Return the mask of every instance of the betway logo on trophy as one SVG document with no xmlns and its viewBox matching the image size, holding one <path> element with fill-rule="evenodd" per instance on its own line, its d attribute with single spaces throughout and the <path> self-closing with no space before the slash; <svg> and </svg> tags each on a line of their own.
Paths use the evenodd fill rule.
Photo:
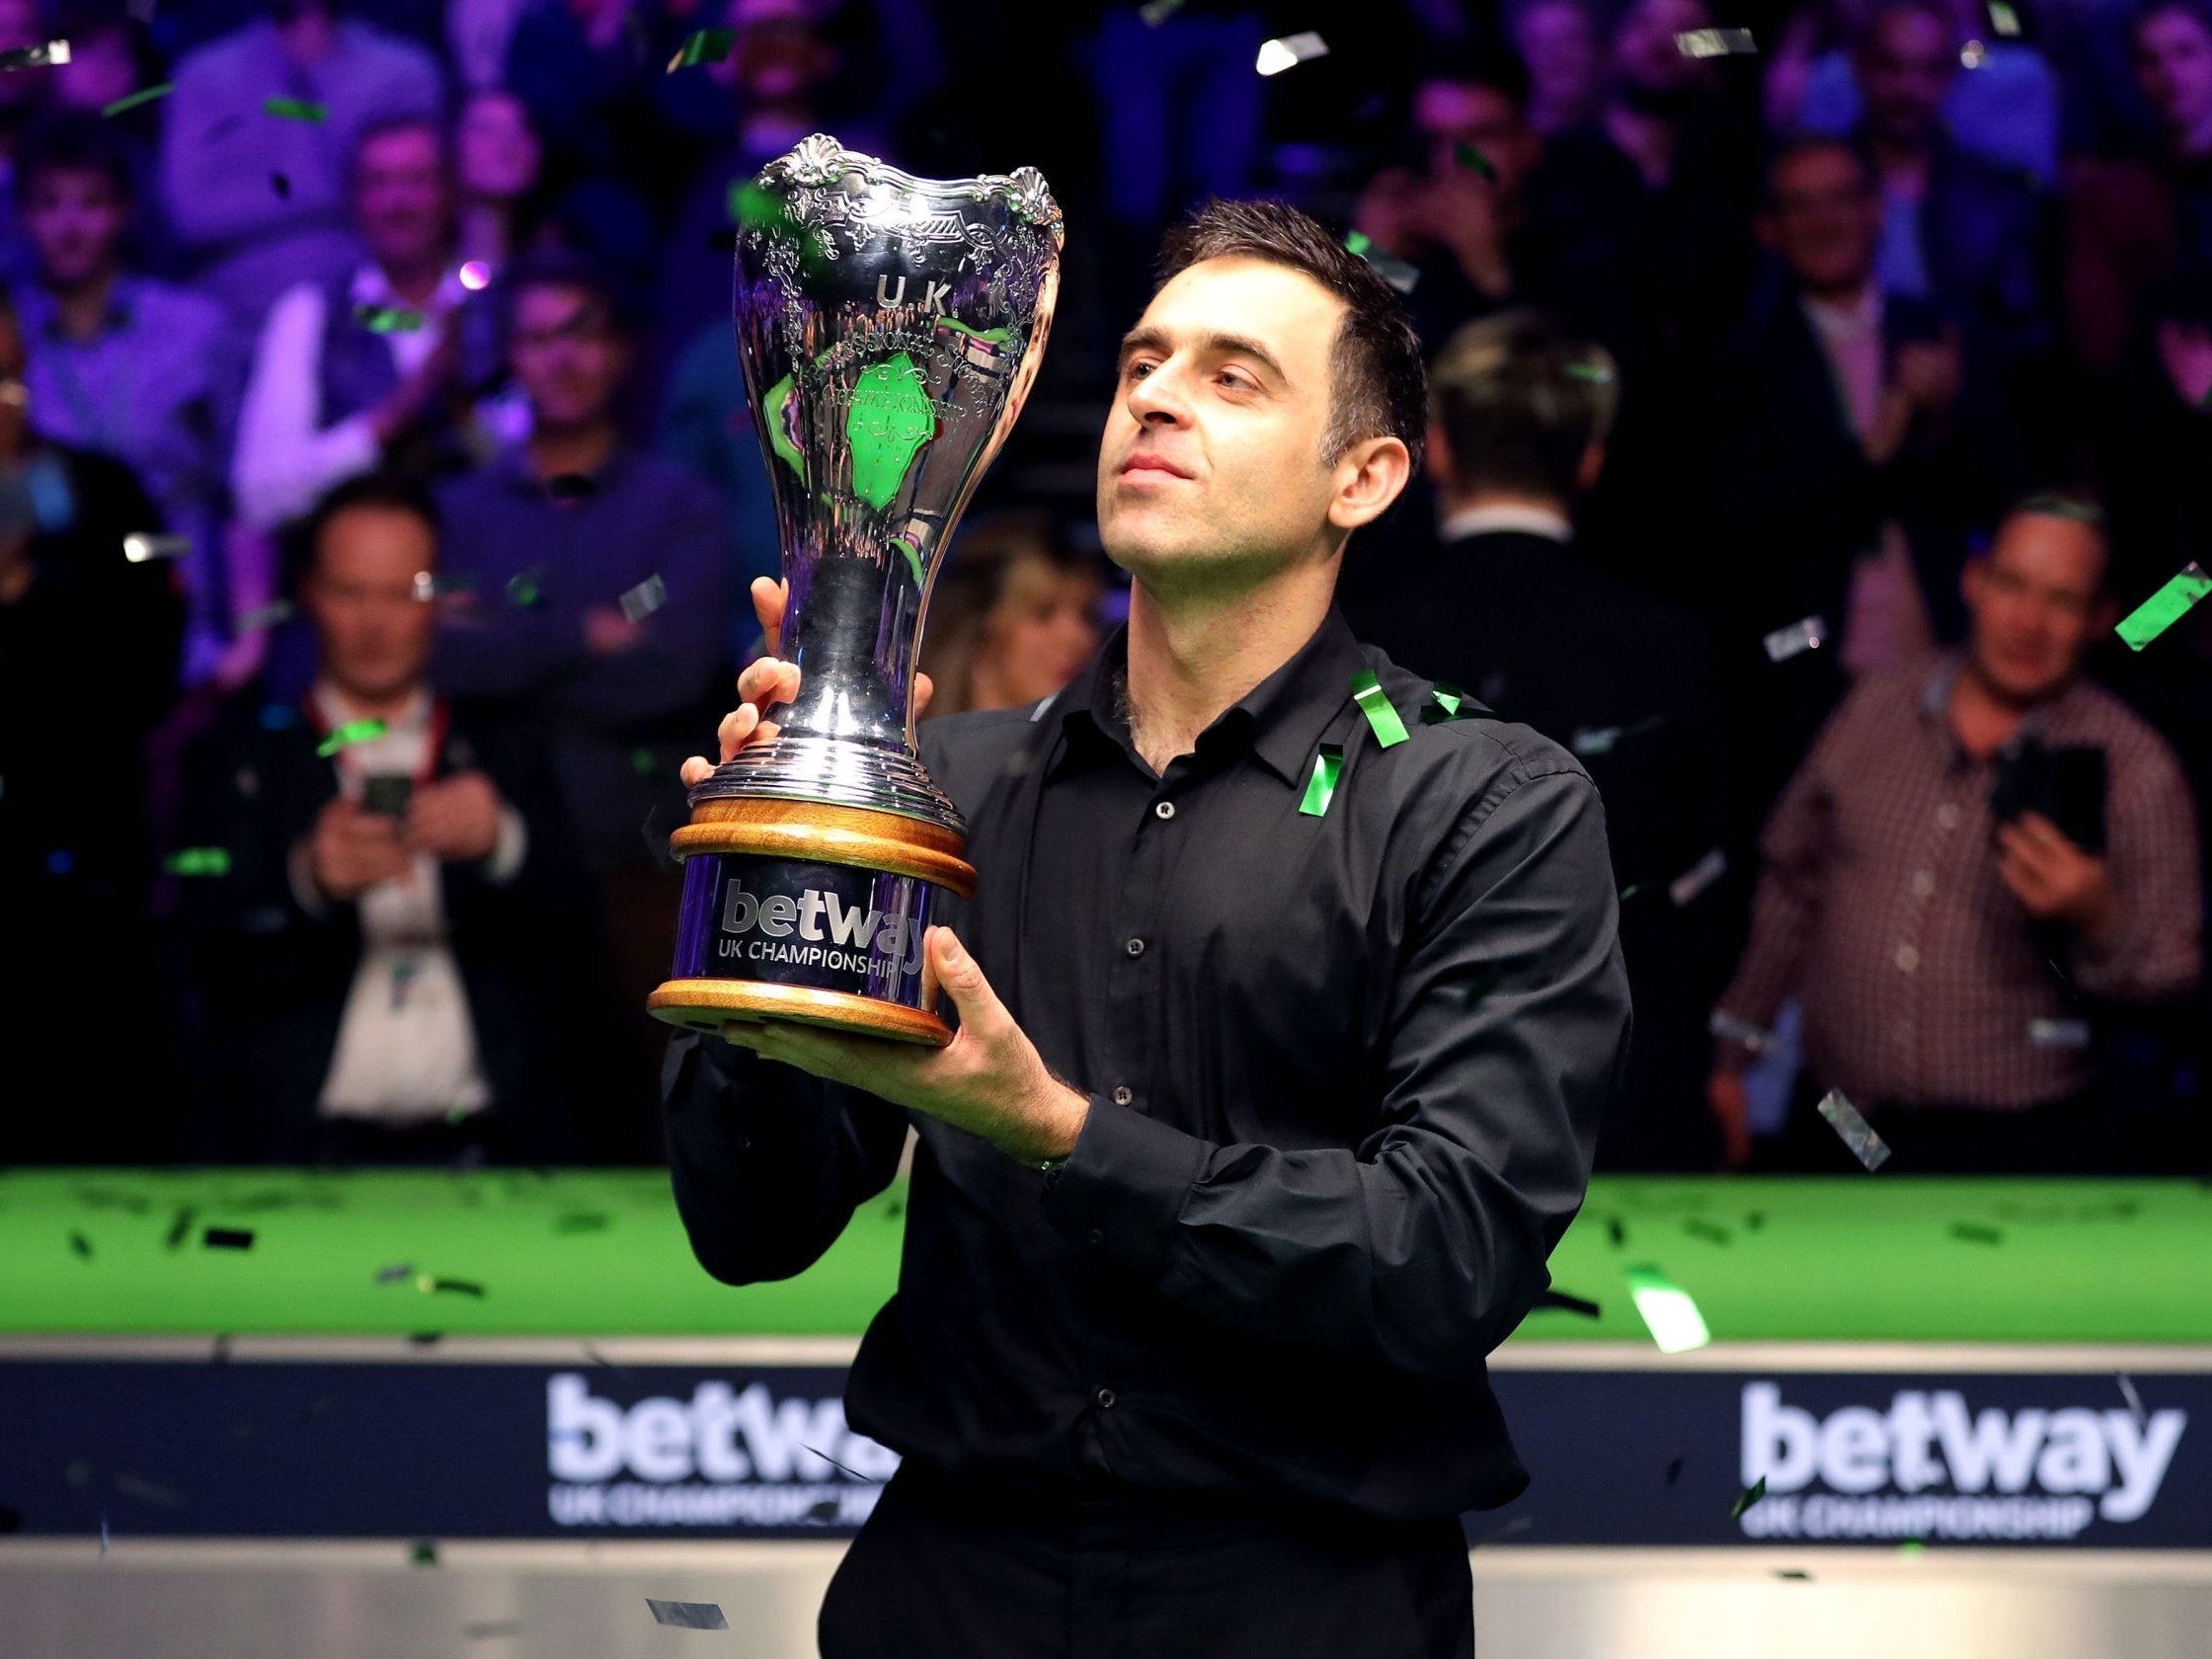
<svg viewBox="0 0 2212 1659">
<path fill-rule="evenodd" d="M 865 1518 L 899 1462 L 896 1454 L 847 1427 L 838 1397 L 774 1397 L 765 1382 L 753 1382 L 741 1391 L 722 1380 L 697 1383 L 688 1400 L 668 1396 L 647 1397 L 628 1405 L 594 1394 L 584 1375 L 560 1372 L 547 1380 L 548 1469 L 557 1483 L 548 1491 L 551 1516 L 561 1526 L 676 1527 L 819 1527 L 855 1525 Z"/>
<path fill-rule="evenodd" d="M 735 877 L 726 886 L 720 923 L 719 955 L 840 967 L 849 972 L 867 972 L 871 953 L 886 965 L 895 964 L 904 975 L 919 973 L 923 935 L 908 915 L 856 902 L 848 905 L 836 892 L 807 888 L 795 898 L 783 895 L 754 896 Z M 795 933 L 802 944 L 780 944 Z M 764 938 L 749 941 L 744 937 L 757 930 Z"/>
<path fill-rule="evenodd" d="M 1821 1416 L 1783 1400 L 1779 1383 L 1759 1381 L 1742 1391 L 1741 1475 L 1747 1489 L 1765 1480 L 1765 1496 L 1745 1510 L 1740 1523 L 1751 1538 L 2060 1539 L 2075 1537 L 2094 1519 L 2123 1525 L 2141 1519 L 2155 1502 L 2188 1423 L 2179 1408 L 2147 1413 L 2076 1406 L 1973 1409 L 1959 1389 L 1899 1390 L 1884 1410 L 1853 1404 Z"/>
<path fill-rule="evenodd" d="M 923 997 L 918 952 L 925 927 L 975 888 L 961 813 L 920 764 L 913 740 L 913 671 L 928 597 L 962 511 L 1012 427 L 1040 365 L 1056 301 L 1064 223 L 1046 183 L 1033 169 L 948 182 L 919 179 L 819 134 L 806 139 L 738 194 L 735 307 L 737 349 L 777 513 L 788 594 L 778 651 L 801 674 L 795 698 L 763 711 L 777 735 L 745 748 L 690 791 L 691 821 L 670 838 L 685 880 L 672 975 L 648 1000 L 656 1018 L 709 1033 L 734 1020 L 797 1020 L 922 1045 L 949 1042 L 951 1026 Z"/>
</svg>

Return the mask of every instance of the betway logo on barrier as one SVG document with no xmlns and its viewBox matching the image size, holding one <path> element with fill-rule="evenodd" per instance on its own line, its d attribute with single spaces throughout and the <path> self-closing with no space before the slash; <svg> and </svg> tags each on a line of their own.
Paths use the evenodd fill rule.
<svg viewBox="0 0 2212 1659">
<path fill-rule="evenodd" d="M 829 1527 L 857 1525 L 873 1507 L 880 1486 L 899 1465 L 896 1454 L 846 1426 L 841 1398 L 773 1397 L 765 1383 L 756 1381 L 740 1392 L 720 1380 L 699 1383 L 688 1400 L 668 1396 L 648 1397 L 627 1406 L 592 1393 L 584 1375 L 559 1372 L 548 1379 L 548 1468 L 557 1483 L 548 1492 L 552 1518 L 562 1526 Z"/>
<path fill-rule="evenodd" d="M 1759 1381 L 1742 1389 L 1741 1474 L 1747 1488 L 1764 1478 L 1767 1495 L 1741 1517 L 1745 1534 L 1757 1538 L 1880 1538 L 2012 1539 L 2072 1538 L 2096 1518 L 2122 1524 L 2141 1519 L 2157 1497 L 2188 1421 L 2185 1411 L 2171 1408 L 2139 1417 L 2128 1409 L 1971 1409 L 1959 1390 L 1899 1390 L 1885 1412 L 1857 1404 L 1822 1416 L 1783 1402 L 1779 1384 Z"/>
</svg>

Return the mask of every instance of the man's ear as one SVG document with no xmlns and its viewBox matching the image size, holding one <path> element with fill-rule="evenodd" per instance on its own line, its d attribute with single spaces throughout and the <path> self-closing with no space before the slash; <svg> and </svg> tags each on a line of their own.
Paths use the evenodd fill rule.
<svg viewBox="0 0 2212 1659">
<path fill-rule="evenodd" d="M 1393 435 L 1362 438 L 1348 449 L 1335 468 L 1336 487 L 1328 511 L 1329 523 L 1348 532 L 1371 522 L 1391 505 L 1406 486 L 1411 474 L 1411 455 L 1403 440 Z"/>
</svg>

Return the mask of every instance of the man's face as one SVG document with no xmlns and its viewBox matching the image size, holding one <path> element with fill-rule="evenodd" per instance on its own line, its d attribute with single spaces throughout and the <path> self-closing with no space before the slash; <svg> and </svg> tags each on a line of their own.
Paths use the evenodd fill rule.
<svg viewBox="0 0 2212 1659">
<path fill-rule="evenodd" d="M 387 268 L 415 268 L 441 257 L 447 235 L 449 214 L 448 186 L 440 140 L 433 127 L 411 125 L 378 132 L 363 141 L 356 161 L 354 206 L 359 233 L 372 258 Z"/>
<path fill-rule="evenodd" d="M 513 201 L 529 193 L 538 179 L 542 151 L 520 99 L 503 90 L 489 87 L 470 96 L 456 128 L 456 170 L 463 195 L 492 201 Z"/>
<path fill-rule="evenodd" d="M 51 287 L 73 288 L 112 270 L 128 217 L 127 207 L 110 178 L 98 168 L 46 168 L 31 182 L 23 205 L 23 223 L 35 254 L 40 279 Z"/>
<path fill-rule="evenodd" d="M 539 426 L 562 428 L 596 423 L 610 407 L 627 365 L 627 352 L 598 298 L 582 289 L 558 284 L 540 284 L 523 289 L 514 299 L 511 353 L 512 369 L 528 397 Z"/>
<path fill-rule="evenodd" d="M 1520 12 L 1514 34 L 1540 102 L 1569 109 L 1579 108 L 1595 87 L 1599 74 L 1598 44 L 1588 16 L 1579 5 L 1562 0 L 1541 0 Z"/>
<path fill-rule="evenodd" d="M 1540 149 L 1535 132 L 1507 96 L 1486 86 L 1437 81 L 1423 84 L 1417 91 L 1412 116 L 1428 152 L 1430 176 L 1441 179 L 1466 164 L 1460 160 L 1460 145 L 1469 145 L 1487 161 L 1495 174 L 1499 197 L 1509 202 L 1516 198 Z"/>
<path fill-rule="evenodd" d="M 1960 65 L 1947 28 L 1934 16 L 1918 10 L 1890 10 L 1877 17 L 1859 57 L 1856 72 L 1864 99 L 1868 128 L 1876 137 L 1894 144 L 1920 146 L 1931 142 L 1936 130 L 1941 103 Z"/>
<path fill-rule="evenodd" d="M 412 513 L 379 506 L 361 506 L 339 513 L 323 528 L 302 597 L 319 639 L 322 671 L 340 689 L 360 698 L 384 698 L 405 692 L 422 680 L 434 642 L 435 606 L 415 597 L 415 576 L 434 569 L 436 546 L 430 527 Z"/>
<path fill-rule="evenodd" d="M 1773 184 L 1773 202 L 1761 225 L 1768 241 L 1804 289 L 1828 293 L 1859 287 L 1870 277 L 1880 229 L 1881 206 L 1857 159 L 1841 148 L 1820 147 L 1801 152 L 1778 163 Z"/>
<path fill-rule="evenodd" d="M 1980 676 L 2008 697 L 2023 703 L 2041 700 L 2059 691 L 2075 673 L 2092 639 L 2110 623 L 2110 604 L 2099 592 L 2106 553 L 2099 533 L 2088 523 L 2052 514 L 2022 513 L 2008 518 L 1989 554 L 1967 567 L 1962 586 L 1969 615 L 1969 648 Z"/>
<path fill-rule="evenodd" d="M 1614 67 L 1616 80 L 1624 88 L 1649 95 L 1682 99 L 1709 87 L 1712 77 L 1705 61 L 1686 55 L 1676 43 L 1676 36 L 1713 27 L 1713 16 L 1702 0 L 1636 0 L 1621 17 L 1615 37 Z"/>
<path fill-rule="evenodd" d="M 2136 70 L 2144 95 L 2169 132 L 2179 137 L 2201 133 L 2212 120 L 2212 39 L 2193 15 L 2180 10 L 2153 11 L 2139 26 L 2136 36 Z"/>
<path fill-rule="evenodd" d="M 1141 577 L 1198 576 L 1207 568 L 1283 568 L 1314 546 L 1326 523 L 1338 470 L 1322 461 L 1322 442 L 1331 410 L 1330 357 L 1344 303 L 1302 273 L 1254 259 L 1237 257 L 1204 261 L 1179 273 L 1160 289 L 1123 345 L 1118 393 L 1102 434 L 1097 481 L 1098 519 L 1104 549 L 1119 566 Z"/>
</svg>

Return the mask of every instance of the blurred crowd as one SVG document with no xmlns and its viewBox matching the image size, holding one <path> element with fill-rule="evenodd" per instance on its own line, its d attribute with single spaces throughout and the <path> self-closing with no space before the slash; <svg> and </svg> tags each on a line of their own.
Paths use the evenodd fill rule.
<svg viewBox="0 0 2212 1659">
<path fill-rule="evenodd" d="M 1813 0 L 1717 14 L 1704 0 L 1383 0 L 1346 15 L 1220 0 L 1030 7 L 999 0 L 159 0 L 0 4 L 0 909 L 12 964 L 0 1160 L 647 1161 L 658 1158 L 658 1027 L 641 1010 L 672 953 L 681 757 L 705 749 L 757 635 L 746 591 L 779 552 L 729 320 L 736 187 L 813 130 L 932 177 L 1040 167 L 1068 215 L 1065 282 L 1043 377 L 937 583 L 923 652 L 941 713 L 1034 701 L 1088 659 L 1124 600 L 1090 519 L 1095 438 L 1161 228 L 1207 195 L 1286 197 L 1357 240 L 1404 292 L 1432 356 L 1434 434 L 1426 478 L 1349 553 L 1341 599 L 1362 638 L 1574 750 L 1605 794 L 1637 1017 L 1631 1075 L 1599 1153 L 1617 1169 L 1851 1168 L 1868 1123 L 1908 1169 L 2207 1170 L 2201 804 L 2212 784 L 2212 602 L 2131 651 L 2113 625 L 2204 552 L 2197 466 L 2212 458 L 2212 14 L 2193 0 Z M 1317 28 L 1328 53 L 1263 78 L 1262 40 Z"/>
</svg>

